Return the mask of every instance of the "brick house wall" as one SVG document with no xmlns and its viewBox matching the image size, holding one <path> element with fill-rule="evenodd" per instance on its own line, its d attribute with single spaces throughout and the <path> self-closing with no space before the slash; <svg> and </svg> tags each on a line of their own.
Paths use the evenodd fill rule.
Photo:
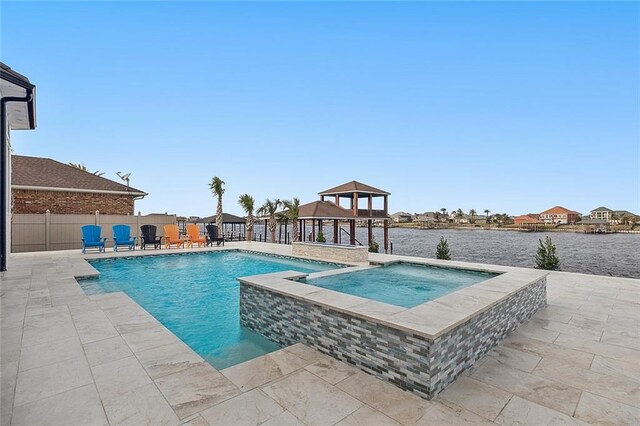
<svg viewBox="0 0 640 426">
<path fill-rule="evenodd" d="M 12 189 L 13 214 L 43 214 L 48 210 L 55 214 L 94 214 L 97 209 L 103 214 L 112 215 L 121 215 L 134 214 L 134 200 L 132 196 L 112 194 L 73 192 L 22 190 Z"/>
</svg>

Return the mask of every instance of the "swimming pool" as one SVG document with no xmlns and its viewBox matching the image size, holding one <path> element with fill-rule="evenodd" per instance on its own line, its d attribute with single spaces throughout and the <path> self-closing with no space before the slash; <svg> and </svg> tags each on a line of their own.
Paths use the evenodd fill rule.
<svg viewBox="0 0 640 426">
<path fill-rule="evenodd" d="M 457 290 L 497 276 L 499 274 L 460 269 L 445 268 L 409 263 L 397 263 L 391 265 L 307 280 L 308 284 L 403 307 L 411 308 Z"/>
<path fill-rule="evenodd" d="M 79 281 L 87 295 L 123 291 L 213 366 L 219 370 L 279 349 L 278 345 L 239 324 L 239 285 L 237 277 L 291 270 L 303 272 L 318 272 L 340 267 L 340 265 L 237 251 L 216 251 L 216 252 L 173 255 L 159 255 L 97 260 L 89 262 L 100 272 L 100 278 Z"/>
</svg>

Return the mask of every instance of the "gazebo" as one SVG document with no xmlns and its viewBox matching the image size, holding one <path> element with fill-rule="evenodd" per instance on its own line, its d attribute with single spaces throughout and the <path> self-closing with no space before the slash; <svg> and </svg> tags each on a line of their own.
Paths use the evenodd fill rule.
<svg viewBox="0 0 640 426">
<path fill-rule="evenodd" d="M 320 192 L 320 201 L 307 204 L 300 207 L 299 219 L 303 220 L 303 225 L 308 220 L 312 220 L 312 237 L 315 241 L 315 223 L 321 231 L 324 220 L 333 220 L 334 224 L 333 236 L 334 242 L 338 243 L 339 236 L 338 221 L 349 221 L 349 229 L 350 243 L 356 245 L 355 233 L 357 220 L 367 221 L 368 231 L 368 245 L 373 241 L 373 220 L 383 220 L 384 232 L 384 248 L 386 253 L 388 249 L 388 226 L 390 219 L 388 212 L 388 197 L 390 193 L 357 181 L 352 181 Z M 383 209 L 373 209 L 373 198 L 383 197 Z M 345 199 L 349 199 L 349 208 L 341 207 L 340 202 Z M 361 200 L 366 200 L 366 208 L 359 208 Z M 325 198 L 333 199 L 331 201 L 325 200 Z"/>
<path fill-rule="evenodd" d="M 306 238 L 306 229 L 307 221 L 311 221 L 311 241 L 316 241 L 316 224 L 319 232 L 323 232 L 323 221 L 333 221 L 333 243 L 338 245 L 339 239 L 339 221 L 349 221 L 349 227 L 350 245 L 356 245 L 355 232 L 355 221 L 357 217 L 351 211 L 341 207 L 330 201 L 315 201 L 300 206 L 298 218 L 300 222 L 301 235 L 303 242 Z"/>
</svg>

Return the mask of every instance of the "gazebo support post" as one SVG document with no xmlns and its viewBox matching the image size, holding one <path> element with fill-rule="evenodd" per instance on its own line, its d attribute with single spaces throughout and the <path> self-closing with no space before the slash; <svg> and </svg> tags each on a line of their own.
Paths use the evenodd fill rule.
<svg viewBox="0 0 640 426">
<path fill-rule="evenodd" d="M 356 230 L 355 219 L 351 219 L 350 222 L 350 244 L 354 246 L 355 246 L 356 242 L 355 233 Z"/>
<path fill-rule="evenodd" d="M 358 194 L 359 193 L 355 192 L 353 198 L 353 213 L 356 217 L 358 214 Z"/>
<path fill-rule="evenodd" d="M 333 242 L 334 244 L 338 244 L 338 221 L 339 220 L 335 219 L 333 221 Z"/>
<path fill-rule="evenodd" d="M 312 219 L 311 232 L 311 242 L 315 242 L 316 240 L 316 230 L 315 232 L 316 224 L 316 220 L 314 219 Z"/>
<path fill-rule="evenodd" d="M 373 240 L 373 232 L 372 219 L 369 219 L 368 222 L 368 243 L 370 247 Z"/>
<path fill-rule="evenodd" d="M 388 220 L 384 220 L 384 245 L 385 255 L 388 251 Z"/>
<path fill-rule="evenodd" d="M 288 237 L 287 239 L 288 233 L 288 220 L 286 220 L 285 223 L 285 244 L 288 244 Z"/>
</svg>

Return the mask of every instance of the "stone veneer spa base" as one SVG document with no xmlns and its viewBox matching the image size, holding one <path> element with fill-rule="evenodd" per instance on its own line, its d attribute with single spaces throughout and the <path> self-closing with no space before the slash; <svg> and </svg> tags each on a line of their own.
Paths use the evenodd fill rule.
<svg viewBox="0 0 640 426">
<path fill-rule="evenodd" d="M 292 242 L 292 255 L 323 260 L 354 263 L 368 263 L 368 247 L 364 246 L 348 246 L 324 243 Z"/>
<path fill-rule="evenodd" d="M 527 286 L 434 339 L 398 328 L 394 328 L 345 312 L 280 294 L 251 284 L 241 283 L 240 300 L 241 324 L 282 345 L 290 345 L 301 342 L 313 347 L 326 354 L 355 366 L 368 373 L 428 399 L 433 398 L 459 375 L 495 346 L 520 324 L 533 316 L 538 309 L 546 304 L 546 277 Z"/>
</svg>

